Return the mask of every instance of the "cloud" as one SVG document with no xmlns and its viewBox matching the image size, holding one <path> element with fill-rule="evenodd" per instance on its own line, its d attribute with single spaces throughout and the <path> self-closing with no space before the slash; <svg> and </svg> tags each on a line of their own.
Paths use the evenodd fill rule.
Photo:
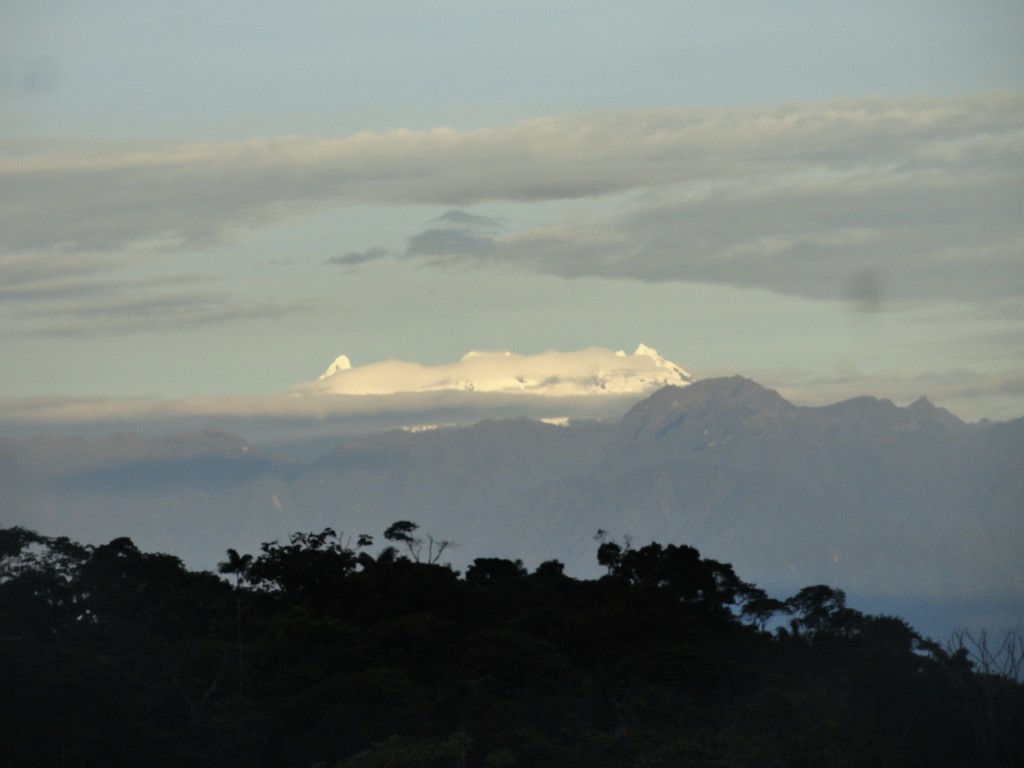
<svg viewBox="0 0 1024 768">
<path fill-rule="evenodd" d="M 205 275 L 187 274 L 139 278 L 129 278 L 108 274 L 113 268 L 102 259 L 91 265 L 73 260 L 68 266 L 42 260 L 33 267 L 16 258 L 0 262 L 0 318 L 8 333 L 35 336 L 79 337 L 100 334 L 174 331 L 223 323 L 245 318 L 264 318 L 309 311 L 307 304 L 266 299 L 242 298 L 229 291 L 213 289 L 214 280 Z"/>
<path fill-rule="evenodd" d="M 375 246 L 361 252 L 349 252 L 345 254 L 334 256 L 330 258 L 326 261 L 327 264 L 347 266 L 354 266 L 385 258 L 389 255 L 388 251 L 381 247 Z"/>
<path fill-rule="evenodd" d="M 457 209 L 450 209 L 445 213 L 433 220 L 433 222 L 474 230 L 499 230 L 505 228 L 501 219 L 476 215 Z"/>
<path fill-rule="evenodd" d="M 486 419 L 526 418 L 619 419 L 636 401 L 637 395 L 534 397 L 503 393 L 438 391 L 394 394 L 310 396 L 279 395 L 252 397 L 195 397 L 175 399 L 135 398 L 0 398 L 0 429 L 7 436 L 53 433 L 102 435 L 121 430 L 144 434 L 177 433 L 194 429 L 220 429 L 245 435 L 249 439 L 284 439 L 366 433 L 391 429 L 474 423 Z"/>
<path fill-rule="evenodd" d="M 495 249 L 494 239 L 489 236 L 453 229 L 429 229 L 409 237 L 406 256 L 469 257 L 477 259 L 490 255 Z"/>
<path fill-rule="evenodd" d="M 124 297 L 57 307 L 33 314 L 42 317 L 43 321 L 29 330 L 28 335 L 69 337 L 102 334 L 128 334 L 175 331 L 221 324 L 242 319 L 263 319 L 309 311 L 305 304 L 297 302 L 281 302 L 265 300 L 243 300 L 228 295 L 171 293 L 154 296 Z"/>
<path fill-rule="evenodd" d="M 377 394 L 436 391 L 514 392 L 519 394 L 549 397 L 582 394 L 604 395 L 649 392 L 668 384 L 684 386 L 690 382 L 690 375 L 677 365 L 661 357 L 656 350 L 641 344 L 632 355 L 597 347 L 571 352 L 548 351 L 531 355 L 516 354 L 509 351 L 471 351 L 453 363 L 430 366 L 394 360 L 353 367 L 347 356 L 339 357 L 317 381 L 295 388 L 294 393 L 330 395 Z"/>
<path fill-rule="evenodd" d="M 885 174 L 849 173 L 724 184 L 703 193 L 674 187 L 646 194 L 611 213 L 594 214 L 496 238 L 463 239 L 452 250 L 411 248 L 409 253 L 502 264 L 565 277 L 591 276 L 660 282 L 674 280 L 767 289 L 778 293 L 830 300 L 849 298 L 850 286 L 872 274 L 872 294 L 879 303 L 885 295 L 896 301 L 931 299 L 987 300 L 1024 294 L 1024 227 L 1011 211 L 1015 200 L 1024 199 L 1024 180 L 1001 170 L 991 170 L 956 179 L 938 178 L 930 171 L 889 172 Z"/>
<path fill-rule="evenodd" d="M 36 143 L 31 151 L 22 143 L 10 143 L 0 161 L 0 184 L 7 193 L 0 217 L 7 249 L 51 248 L 64 243 L 83 248 L 110 248 L 141 240 L 160 240 L 172 246 L 233 237 L 246 228 L 262 226 L 313 207 L 351 203 L 465 205 L 486 200 L 546 200 L 583 198 L 663 185 L 766 181 L 798 174 L 866 170 L 883 175 L 893 168 L 942 170 L 999 166 L 1020 156 L 1024 95 L 998 93 L 953 99 L 868 99 L 762 108 L 664 108 L 548 117 L 525 121 L 503 129 L 398 131 L 333 138 L 292 137 L 227 143 L 142 143 L 131 145 Z"/>
<path fill-rule="evenodd" d="M 994 93 L 953 98 L 861 99 L 764 107 L 638 109 L 536 118 L 498 129 L 368 132 L 339 138 L 292 137 L 228 143 L 140 143 L 130 146 L 12 141 L 0 144 L 0 248 L 12 254 L 101 252 L 128 249 L 171 250 L 245 238 L 247 232 L 331 206 L 428 204 L 454 207 L 409 238 L 405 257 L 443 264 L 500 265 L 567 277 L 587 275 L 648 281 L 694 281 L 755 288 L 819 299 L 844 300 L 864 274 L 872 274 L 879 308 L 907 301 L 941 298 L 975 301 L 1024 293 L 1024 228 L 1018 206 L 1024 195 L 1024 94 Z M 497 219 L 466 213 L 461 207 L 488 201 L 541 202 L 574 200 L 591 210 L 514 232 Z M 374 248 L 333 257 L 330 263 L 351 265 L 383 257 Z"/>
<path fill-rule="evenodd" d="M 0 256 L 0 299 L 5 304 L 18 301 L 38 301 L 42 299 L 75 296 L 93 292 L 98 282 L 97 275 L 125 266 L 124 260 L 96 254 L 20 255 Z"/>
<path fill-rule="evenodd" d="M 394 360 L 331 368 L 318 380 L 299 384 L 280 394 L 247 397 L 125 398 L 0 398 L 0 432 L 7 434 L 32 434 L 45 430 L 94 435 L 123 430 L 150 434 L 214 428 L 237 432 L 253 439 L 279 439 L 377 431 L 386 429 L 472 423 L 485 419 L 520 418 L 618 419 L 641 397 L 667 381 L 684 382 L 689 375 L 642 344 L 630 355 L 599 348 L 567 352 L 549 351 L 533 355 L 488 351 L 469 352 L 453 364 L 433 366 Z"/>
<path fill-rule="evenodd" d="M 267 301 L 248 301 L 213 295 L 167 294 L 157 297 L 106 299 L 92 303 L 79 303 L 19 314 L 17 320 L 30 322 L 22 332 L 26 335 L 72 337 L 113 334 L 131 334 L 175 331 L 221 324 L 242 319 L 262 319 L 308 311 L 308 307 L 302 304 Z"/>
<path fill-rule="evenodd" d="M 524 418 L 617 420 L 644 395 L 621 384 L 627 380 L 672 378 L 673 364 L 647 358 L 656 353 L 641 346 L 633 355 L 621 356 L 599 348 L 568 353 L 553 351 L 526 356 L 505 352 L 469 353 L 456 363 L 434 367 L 394 360 L 367 363 L 272 395 L 168 398 L 49 397 L 0 399 L 0 431 L 11 436 L 47 432 L 102 434 L 120 430 L 154 434 L 213 428 L 240 433 L 251 439 L 279 439 L 361 433 L 399 428 L 473 423 L 485 419 Z M 847 361 L 826 374 L 777 369 L 741 370 L 730 368 L 699 372 L 698 379 L 741 374 L 778 391 L 794 404 L 820 406 L 866 395 L 890 399 L 904 406 L 923 396 L 966 420 L 1024 418 L 1024 367 L 986 373 L 963 367 L 925 371 L 862 371 Z M 561 377 L 543 378 L 540 369 L 563 368 Z M 600 377 L 620 385 L 597 389 L 591 385 Z M 395 381 L 422 391 L 397 391 Z"/>
<path fill-rule="evenodd" d="M 408 427 L 473 423 L 485 419 L 523 418 L 558 418 L 618 420 L 642 395 L 633 394 L 592 396 L 534 397 L 503 393 L 442 391 L 373 395 L 296 396 L 292 394 L 243 397 L 195 397 L 175 399 L 132 398 L 0 398 L 0 427 L 6 435 L 24 435 L 48 432 L 100 435 L 123 429 L 143 434 L 176 433 L 193 429 L 221 429 L 238 433 L 250 439 L 277 439 L 362 433 Z M 967 420 L 1021 418 L 1024 393 L 1024 368 L 988 375 L 965 369 L 942 372 L 914 373 L 863 373 L 848 368 L 826 376 L 810 376 L 791 371 L 742 372 L 797 404 L 819 406 L 869 394 L 906 405 L 923 396 Z"/>
<path fill-rule="evenodd" d="M 452 209 L 431 221 L 442 226 L 430 228 L 409 237 L 404 256 L 408 258 L 426 257 L 433 263 L 457 260 L 464 257 L 474 260 L 488 256 L 496 250 L 494 234 L 505 227 L 499 219 L 475 215 L 456 209 Z"/>
</svg>

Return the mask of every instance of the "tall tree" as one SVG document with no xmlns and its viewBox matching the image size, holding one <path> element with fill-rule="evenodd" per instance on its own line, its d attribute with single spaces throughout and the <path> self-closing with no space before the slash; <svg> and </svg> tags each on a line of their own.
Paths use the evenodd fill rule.
<svg viewBox="0 0 1024 768">
<path fill-rule="evenodd" d="M 244 670 L 242 632 L 242 616 L 241 585 L 243 581 L 247 581 L 253 558 L 251 554 L 240 555 L 237 550 L 230 548 L 226 551 L 228 560 L 218 563 L 218 572 L 227 575 L 233 575 L 235 579 L 236 615 L 236 646 L 237 672 L 239 687 L 244 687 Z"/>
<path fill-rule="evenodd" d="M 240 588 L 241 582 L 248 580 L 248 574 L 253 561 L 253 558 L 251 554 L 240 555 L 235 549 L 228 549 L 226 552 L 228 560 L 218 563 L 218 572 L 222 574 L 234 576 L 236 589 Z"/>
</svg>

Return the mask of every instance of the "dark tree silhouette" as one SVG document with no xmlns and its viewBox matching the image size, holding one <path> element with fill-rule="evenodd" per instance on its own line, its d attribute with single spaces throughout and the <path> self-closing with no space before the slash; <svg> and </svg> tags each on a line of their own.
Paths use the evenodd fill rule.
<svg viewBox="0 0 1024 768">
<path fill-rule="evenodd" d="M 218 572 L 222 574 L 234 576 L 236 589 L 240 588 L 241 583 L 248 580 L 248 574 L 253 561 L 253 556 L 250 554 L 241 555 L 234 549 L 229 548 L 226 552 L 228 560 L 218 563 Z"/>
<path fill-rule="evenodd" d="M 237 675 L 239 687 L 244 687 L 243 629 L 242 631 L 242 605 L 241 584 L 248 579 L 248 575 L 254 559 L 251 554 L 240 555 L 235 549 L 229 548 L 226 552 L 228 560 L 218 563 L 218 572 L 227 575 L 233 575 L 235 579 Z"/>
<path fill-rule="evenodd" d="M 385 530 L 384 537 L 389 541 L 403 544 L 414 562 L 425 562 L 429 564 L 437 563 L 445 550 L 455 544 L 449 540 L 437 540 L 431 535 L 427 534 L 427 552 L 423 553 L 424 543 L 422 538 L 417 537 L 415 533 L 420 527 L 417 523 L 401 520 L 393 523 Z"/>
<path fill-rule="evenodd" d="M 521 578 L 527 576 L 527 571 L 521 560 L 511 560 L 499 558 L 476 558 L 466 571 L 466 582 L 472 584 L 482 584 L 500 581 L 506 581 Z"/>
<path fill-rule="evenodd" d="M 572 579 L 557 560 L 541 564 L 532 574 L 516 559 L 477 558 L 462 577 L 450 567 L 399 556 L 391 546 L 374 558 L 353 548 L 330 528 L 263 545 L 254 559 L 230 549 L 219 574 L 188 571 L 176 557 L 142 552 L 127 537 L 93 548 L 19 529 L 0 528 L 0 752 L 4 766 L 67 765 L 104 768 L 123 755 L 144 755 L 148 766 L 302 767 L 349 768 L 396 765 L 477 768 L 504 765 L 624 768 L 684 765 L 705 768 L 724 765 L 998 767 L 1022 766 L 1024 685 L 999 670 L 1020 657 L 1019 635 L 1012 635 L 1005 655 L 985 636 L 962 634 L 956 647 L 942 649 L 896 617 L 865 615 L 848 607 L 841 589 L 814 584 L 781 603 L 738 578 L 731 565 L 703 557 L 692 546 L 598 542 L 598 555 L 610 573 L 592 581 Z M 409 522 L 389 530 L 388 541 L 404 548 L 418 528 Z M 788 611 L 793 631 L 762 631 L 781 606 Z"/>
</svg>

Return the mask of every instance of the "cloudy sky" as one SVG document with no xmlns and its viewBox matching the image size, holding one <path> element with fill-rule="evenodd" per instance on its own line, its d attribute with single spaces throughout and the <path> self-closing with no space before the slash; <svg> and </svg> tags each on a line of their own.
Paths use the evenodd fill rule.
<svg viewBox="0 0 1024 768">
<path fill-rule="evenodd" d="M 799 402 L 820 403 L 868 393 L 906 403 L 924 394 L 967 419 L 1024 416 L 1024 5 L 1017 0 L 951 0 L 615 2 L 564 0 L 321 0 L 265 1 L 4 0 L 0 10 L 0 410 L 65 399 L 112 408 L 144 398 L 221 400 L 264 398 L 316 377 L 341 353 L 358 365 L 392 358 L 431 365 L 452 362 L 469 349 L 509 349 L 521 353 L 648 344 L 698 377 L 743 373 Z"/>
</svg>

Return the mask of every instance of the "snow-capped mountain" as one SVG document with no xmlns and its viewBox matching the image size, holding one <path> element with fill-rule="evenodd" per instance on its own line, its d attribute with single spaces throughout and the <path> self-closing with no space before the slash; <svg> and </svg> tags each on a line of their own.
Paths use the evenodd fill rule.
<svg viewBox="0 0 1024 768">
<path fill-rule="evenodd" d="M 509 351 L 470 351 L 455 363 L 432 366 L 394 360 L 354 366 L 346 355 L 339 356 L 315 382 L 296 387 L 294 391 L 317 394 L 378 395 L 412 392 L 470 391 L 492 393 L 567 396 L 610 394 L 643 394 L 667 385 L 684 386 L 692 382 L 694 377 L 678 365 L 661 357 L 655 349 L 640 344 L 632 354 L 597 347 L 571 352 L 549 351 L 532 355 L 517 354 Z"/>
</svg>

